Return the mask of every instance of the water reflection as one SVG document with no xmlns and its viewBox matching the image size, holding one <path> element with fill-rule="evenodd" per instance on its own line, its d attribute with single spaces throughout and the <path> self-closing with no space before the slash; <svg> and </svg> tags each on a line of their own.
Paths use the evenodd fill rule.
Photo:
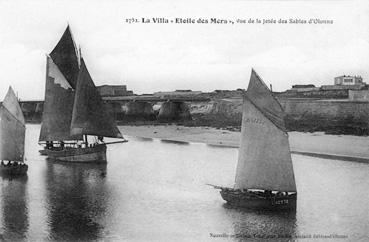
<svg viewBox="0 0 369 242">
<path fill-rule="evenodd" d="M 49 239 L 54 240 L 94 240 L 102 237 L 104 227 L 103 223 L 106 209 L 106 201 L 109 200 L 105 187 L 106 164 L 101 165 L 91 164 L 78 164 L 56 163 L 48 162 L 46 173 L 46 193 L 48 208 L 47 208 L 49 232 Z"/>
<path fill-rule="evenodd" d="M 26 238 L 29 226 L 28 209 L 27 182 L 28 178 L 29 177 L 25 176 L 14 178 L 1 176 L 1 190 L 2 230 L 2 239 L 8 241 L 14 241 L 25 240 Z"/>
<path fill-rule="evenodd" d="M 26 152 L 29 162 L 28 180 L 5 180 L 0 177 L 0 240 L 17 241 L 157 241 L 225 241 L 241 240 L 250 241 L 265 241 L 257 236 L 292 235 L 290 240 L 311 241 L 307 239 L 300 239 L 301 235 L 321 234 L 325 235 L 334 234 L 347 235 L 350 241 L 357 241 L 367 237 L 369 215 L 366 214 L 369 197 L 366 192 L 369 188 L 368 178 L 369 168 L 367 164 L 329 160 L 293 155 L 295 176 L 298 190 L 297 209 L 296 214 L 240 210 L 223 207 L 224 202 L 219 193 L 204 184 L 211 183 L 226 186 L 233 186 L 238 150 L 233 148 L 222 148 L 195 143 L 184 145 L 164 143 L 157 139 L 148 142 L 129 137 L 129 142 L 109 145 L 107 152 L 108 166 L 85 165 L 47 162 L 38 152 L 39 125 L 27 125 Z M 234 239 L 215 239 L 210 233 L 235 235 Z M 287 241 L 289 238 L 280 238 L 279 241 Z"/>
<path fill-rule="evenodd" d="M 273 240 L 278 239 L 278 241 L 289 241 L 295 237 L 296 219 L 296 210 L 284 211 L 274 211 L 260 210 L 258 211 L 250 209 L 238 209 L 232 208 L 225 204 L 224 206 L 227 214 L 233 222 L 234 235 L 232 235 L 236 240 L 243 241 L 246 239 L 253 239 L 257 240 L 262 239 L 269 239 Z"/>
</svg>

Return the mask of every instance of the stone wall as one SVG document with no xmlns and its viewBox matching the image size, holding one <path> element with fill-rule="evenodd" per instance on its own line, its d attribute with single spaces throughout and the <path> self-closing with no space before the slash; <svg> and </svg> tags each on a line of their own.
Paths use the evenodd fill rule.
<svg viewBox="0 0 369 242">
<path fill-rule="evenodd" d="M 128 102 L 125 106 L 125 114 L 122 120 L 127 121 L 146 120 L 155 120 L 156 118 L 153 108 L 152 104 L 147 102 Z"/>
<path fill-rule="evenodd" d="M 221 128 L 225 128 L 235 130 L 239 130 L 241 125 L 242 111 L 242 98 L 236 99 L 219 99 L 208 102 L 190 103 L 190 110 L 192 118 L 192 122 L 185 123 L 190 126 L 209 126 Z"/>
<path fill-rule="evenodd" d="M 167 101 L 169 102 L 165 102 L 162 104 L 157 117 L 157 120 L 161 122 L 185 121 L 190 120 L 191 120 L 191 116 L 188 105 L 184 102 L 179 102 Z"/>
<path fill-rule="evenodd" d="M 334 100 L 295 99 L 278 99 L 285 110 L 286 114 L 285 120 L 287 129 L 291 131 L 305 131 L 303 132 L 323 131 L 334 134 L 344 134 L 365 135 L 369 135 L 369 102 L 354 102 L 347 100 L 342 101 Z M 241 124 L 242 110 L 242 99 L 235 99 L 233 100 L 214 100 L 206 104 L 191 104 L 191 114 L 193 118 L 192 126 L 209 126 L 233 129 L 239 129 Z"/>
<path fill-rule="evenodd" d="M 349 90 L 348 89 L 338 90 L 322 90 L 320 87 L 319 90 L 304 91 L 290 90 L 289 90 L 285 92 L 278 93 L 274 93 L 275 96 L 279 98 L 306 98 L 327 99 L 347 99 Z"/>
<path fill-rule="evenodd" d="M 349 90 L 349 99 L 352 101 L 369 101 L 369 90 Z"/>
<path fill-rule="evenodd" d="M 369 102 L 360 101 L 340 100 L 289 99 L 283 98 L 279 98 L 280 103 L 284 108 L 287 114 L 285 120 L 287 129 L 299 131 L 324 131 L 329 133 L 342 134 L 369 135 Z M 158 121 L 175 122 L 183 123 L 190 126 L 208 126 L 238 130 L 240 129 L 242 114 L 242 99 L 214 99 L 208 102 L 191 102 L 183 103 L 162 104 L 167 105 L 166 112 L 162 107 L 155 113 L 152 103 L 130 104 L 123 106 L 118 103 L 109 103 L 107 106 L 109 112 L 116 120 L 124 122 L 131 114 L 134 122 L 143 118 L 143 116 L 156 123 L 156 117 L 161 116 Z M 42 102 L 22 102 L 21 106 L 27 122 L 40 122 L 42 114 Z"/>
<path fill-rule="evenodd" d="M 369 102 L 356 102 L 345 100 L 341 101 L 335 100 L 318 100 L 280 99 L 280 102 L 284 108 L 287 115 L 285 119 L 287 128 L 290 130 L 305 131 L 325 131 L 329 133 L 346 134 L 367 135 L 369 126 Z"/>
<path fill-rule="evenodd" d="M 354 102 L 346 100 L 339 101 L 335 100 L 312 100 L 284 99 L 279 100 L 285 111 L 289 115 L 295 117 L 302 117 L 308 115 L 312 115 L 321 117 L 332 118 L 334 119 L 337 118 L 353 117 L 358 118 L 369 118 L 369 102 Z"/>
</svg>

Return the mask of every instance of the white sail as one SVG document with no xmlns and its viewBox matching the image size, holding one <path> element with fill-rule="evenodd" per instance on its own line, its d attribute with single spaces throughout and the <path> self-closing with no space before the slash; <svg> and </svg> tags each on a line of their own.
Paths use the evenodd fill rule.
<svg viewBox="0 0 369 242">
<path fill-rule="evenodd" d="M 254 189 L 271 190 L 295 192 L 296 188 L 290 151 L 288 138 L 288 134 L 285 132 L 283 118 L 284 113 L 282 108 L 256 73 L 252 71 L 249 85 L 246 96 L 244 98 L 240 149 L 235 182 L 235 189 Z"/>
<path fill-rule="evenodd" d="M 25 122 L 23 114 L 17 99 L 11 87 L 10 87 L 6 96 L 0 108 L 0 160 L 23 161 L 24 152 L 25 134 Z"/>
<path fill-rule="evenodd" d="M 14 117 L 14 118 L 20 122 L 24 125 L 25 123 L 25 121 L 23 113 L 19 104 L 16 96 L 12 88 L 13 87 L 9 87 L 8 91 L 2 103 L 2 106 L 6 108 Z"/>
</svg>

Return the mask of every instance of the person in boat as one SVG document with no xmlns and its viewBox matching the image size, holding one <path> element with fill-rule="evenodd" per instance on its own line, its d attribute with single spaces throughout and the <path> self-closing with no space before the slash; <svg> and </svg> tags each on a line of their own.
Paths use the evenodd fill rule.
<svg viewBox="0 0 369 242">
<path fill-rule="evenodd" d="M 267 197 L 271 197 L 272 195 L 272 191 L 268 190 L 265 190 L 264 193 Z"/>
<path fill-rule="evenodd" d="M 63 150 L 64 148 L 64 142 L 62 141 L 60 141 L 60 146 Z"/>
<path fill-rule="evenodd" d="M 251 191 L 252 190 L 245 189 L 241 189 L 241 192 L 244 193 L 250 193 Z"/>
<path fill-rule="evenodd" d="M 104 141 L 104 137 L 102 136 L 98 136 L 98 142 L 99 140 L 102 144 L 104 142 L 103 139 Z"/>
<path fill-rule="evenodd" d="M 47 141 L 48 149 L 52 149 L 53 147 L 53 141 Z"/>
</svg>

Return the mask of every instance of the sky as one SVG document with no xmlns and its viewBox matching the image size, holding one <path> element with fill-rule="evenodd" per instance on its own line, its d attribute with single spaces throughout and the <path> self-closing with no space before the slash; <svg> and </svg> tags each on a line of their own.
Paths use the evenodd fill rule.
<svg viewBox="0 0 369 242">
<path fill-rule="evenodd" d="M 80 1 L 32 1 L 0 0 L 0 100 L 4 96 L 10 84 L 22 100 L 41 100 L 44 96 L 46 61 L 46 54 L 50 53 L 69 24 L 75 41 L 81 48 L 86 64 L 96 85 L 127 85 L 128 89 L 140 94 L 183 89 L 210 91 L 217 89 L 233 90 L 239 88 L 246 88 L 253 67 L 267 84 L 273 84 L 273 91 L 283 91 L 295 84 L 313 84 L 317 86 L 332 84 L 335 76 L 344 75 L 360 75 L 369 84 L 369 2 L 364 0 L 290 1 L 207 0 L 201 1 L 157 0 L 103 1 L 92 0 Z M 126 18 L 151 19 L 157 17 L 170 19 L 181 18 L 206 19 L 213 18 L 233 20 L 242 19 L 317 19 L 333 20 L 333 24 L 149 24 L 140 23 L 128 24 Z"/>
</svg>

